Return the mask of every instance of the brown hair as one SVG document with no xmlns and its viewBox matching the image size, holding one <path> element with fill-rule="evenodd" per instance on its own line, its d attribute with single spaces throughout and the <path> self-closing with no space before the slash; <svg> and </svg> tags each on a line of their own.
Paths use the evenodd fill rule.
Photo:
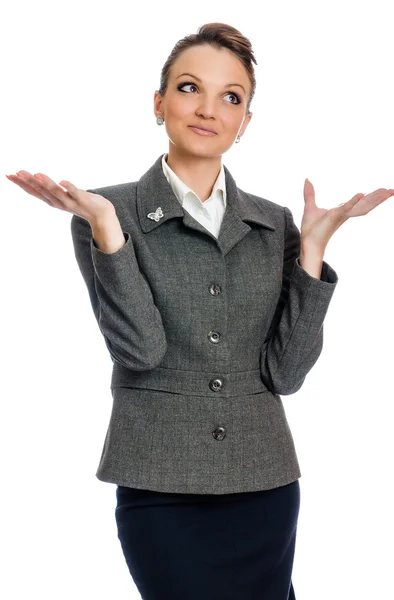
<svg viewBox="0 0 394 600">
<path fill-rule="evenodd" d="M 250 113 L 250 105 L 255 93 L 256 83 L 252 60 L 256 65 L 258 64 L 254 56 L 251 44 L 248 38 L 244 37 L 238 30 L 231 26 L 223 23 L 208 23 L 199 28 L 197 34 L 191 34 L 183 38 L 176 43 L 165 63 L 161 73 L 159 94 L 163 97 L 168 87 L 169 74 L 173 64 L 181 52 L 193 46 L 201 45 L 206 43 L 216 48 L 224 47 L 234 53 L 242 62 L 248 74 L 251 85 L 251 92 L 247 106 L 247 113 Z"/>
</svg>

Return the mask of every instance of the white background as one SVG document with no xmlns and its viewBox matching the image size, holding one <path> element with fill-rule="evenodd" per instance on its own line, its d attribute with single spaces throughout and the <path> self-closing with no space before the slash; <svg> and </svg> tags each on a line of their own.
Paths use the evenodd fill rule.
<svg viewBox="0 0 394 600">
<path fill-rule="evenodd" d="M 206 22 L 219 21 L 233 25 L 251 40 L 258 64 L 256 94 L 251 106 L 253 117 L 241 141 L 222 157 L 240 188 L 289 207 L 299 227 L 304 208 L 303 187 L 305 176 L 313 182 L 318 206 L 330 208 L 360 192 L 367 193 L 381 187 L 394 187 L 393 148 L 393 26 L 391 1 L 281 2 L 158 2 L 22 2 L 14 0 L 1 8 L 1 141 L 0 154 L 1 244 L 1 523 L 1 597 L 8 600 L 31 598 L 68 600 L 140 598 L 122 555 L 115 524 L 115 485 L 101 482 L 95 478 L 111 408 L 110 380 L 112 364 L 96 322 L 73 253 L 69 213 L 56 210 L 8 181 L 4 175 L 21 170 L 44 173 L 58 182 L 64 178 L 84 189 L 137 180 L 169 146 L 165 128 L 156 126 L 152 96 L 159 85 L 160 70 L 176 42 Z M 340 277 L 325 320 L 323 353 L 298 393 L 283 398 L 301 466 L 301 501 L 293 579 L 297 600 L 394 599 L 392 575 L 393 553 L 393 383 L 393 240 L 394 196 L 363 217 L 350 219 L 332 236 L 324 257 Z"/>
</svg>

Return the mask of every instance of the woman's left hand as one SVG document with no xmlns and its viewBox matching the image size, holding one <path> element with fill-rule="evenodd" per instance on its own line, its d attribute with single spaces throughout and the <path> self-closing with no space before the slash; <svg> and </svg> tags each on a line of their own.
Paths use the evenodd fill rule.
<svg viewBox="0 0 394 600">
<path fill-rule="evenodd" d="M 301 243 L 313 248 L 323 254 L 329 240 L 337 229 L 346 221 L 351 217 L 355 217 L 365 215 L 390 197 L 394 195 L 394 189 L 390 189 L 380 188 L 366 195 L 359 193 L 354 196 L 350 200 L 331 209 L 317 208 L 315 201 L 315 192 L 312 183 L 306 178 L 304 186 L 304 202 L 305 200 L 304 212 L 301 224 Z"/>
</svg>

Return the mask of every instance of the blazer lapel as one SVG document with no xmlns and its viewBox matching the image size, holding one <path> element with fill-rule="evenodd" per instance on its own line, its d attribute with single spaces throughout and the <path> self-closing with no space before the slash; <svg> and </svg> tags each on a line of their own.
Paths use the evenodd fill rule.
<svg viewBox="0 0 394 600">
<path fill-rule="evenodd" d="M 145 174 L 139 180 L 137 186 L 137 212 L 141 228 L 144 233 L 148 233 L 172 218 L 182 218 L 184 225 L 212 237 L 215 241 L 224 255 L 228 253 L 251 229 L 247 221 L 257 223 L 270 230 L 275 231 L 274 219 L 267 208 L 253 201 L 248 195 L 237 188 L 236 183 L 228 169 L 224 166 L 226 182 L 227 203 L 218 238 L 214 236 L 189 213 L 183 209 L 174 193 L 163 172 L 161 161 L 162 161 L 162 154 Z"/>
</svg>

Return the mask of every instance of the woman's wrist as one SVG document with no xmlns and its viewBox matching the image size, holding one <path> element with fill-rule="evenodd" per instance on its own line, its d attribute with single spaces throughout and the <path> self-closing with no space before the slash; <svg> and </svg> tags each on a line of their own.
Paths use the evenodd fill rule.
<svg viewBox="0 0 394 600">
<path fill-rule="evenodd" d="M 324 254 L 324 250 L 305 244 L 301 243 L 300 253 L 300 257 L 299 262 L 302 268 L 310 275 L 315 278 L 320 279 L 321 275 Z"/>
<path fill-rule="evenodd" d="M 105 253 L 113 253 L 118 251 L 125 243 L 125 237 L 121 225 L 114 209 L 106 211 L 101 215 L 90 222 L 92 232 L 92 236 L 98 248 Z"/>
</svg>

